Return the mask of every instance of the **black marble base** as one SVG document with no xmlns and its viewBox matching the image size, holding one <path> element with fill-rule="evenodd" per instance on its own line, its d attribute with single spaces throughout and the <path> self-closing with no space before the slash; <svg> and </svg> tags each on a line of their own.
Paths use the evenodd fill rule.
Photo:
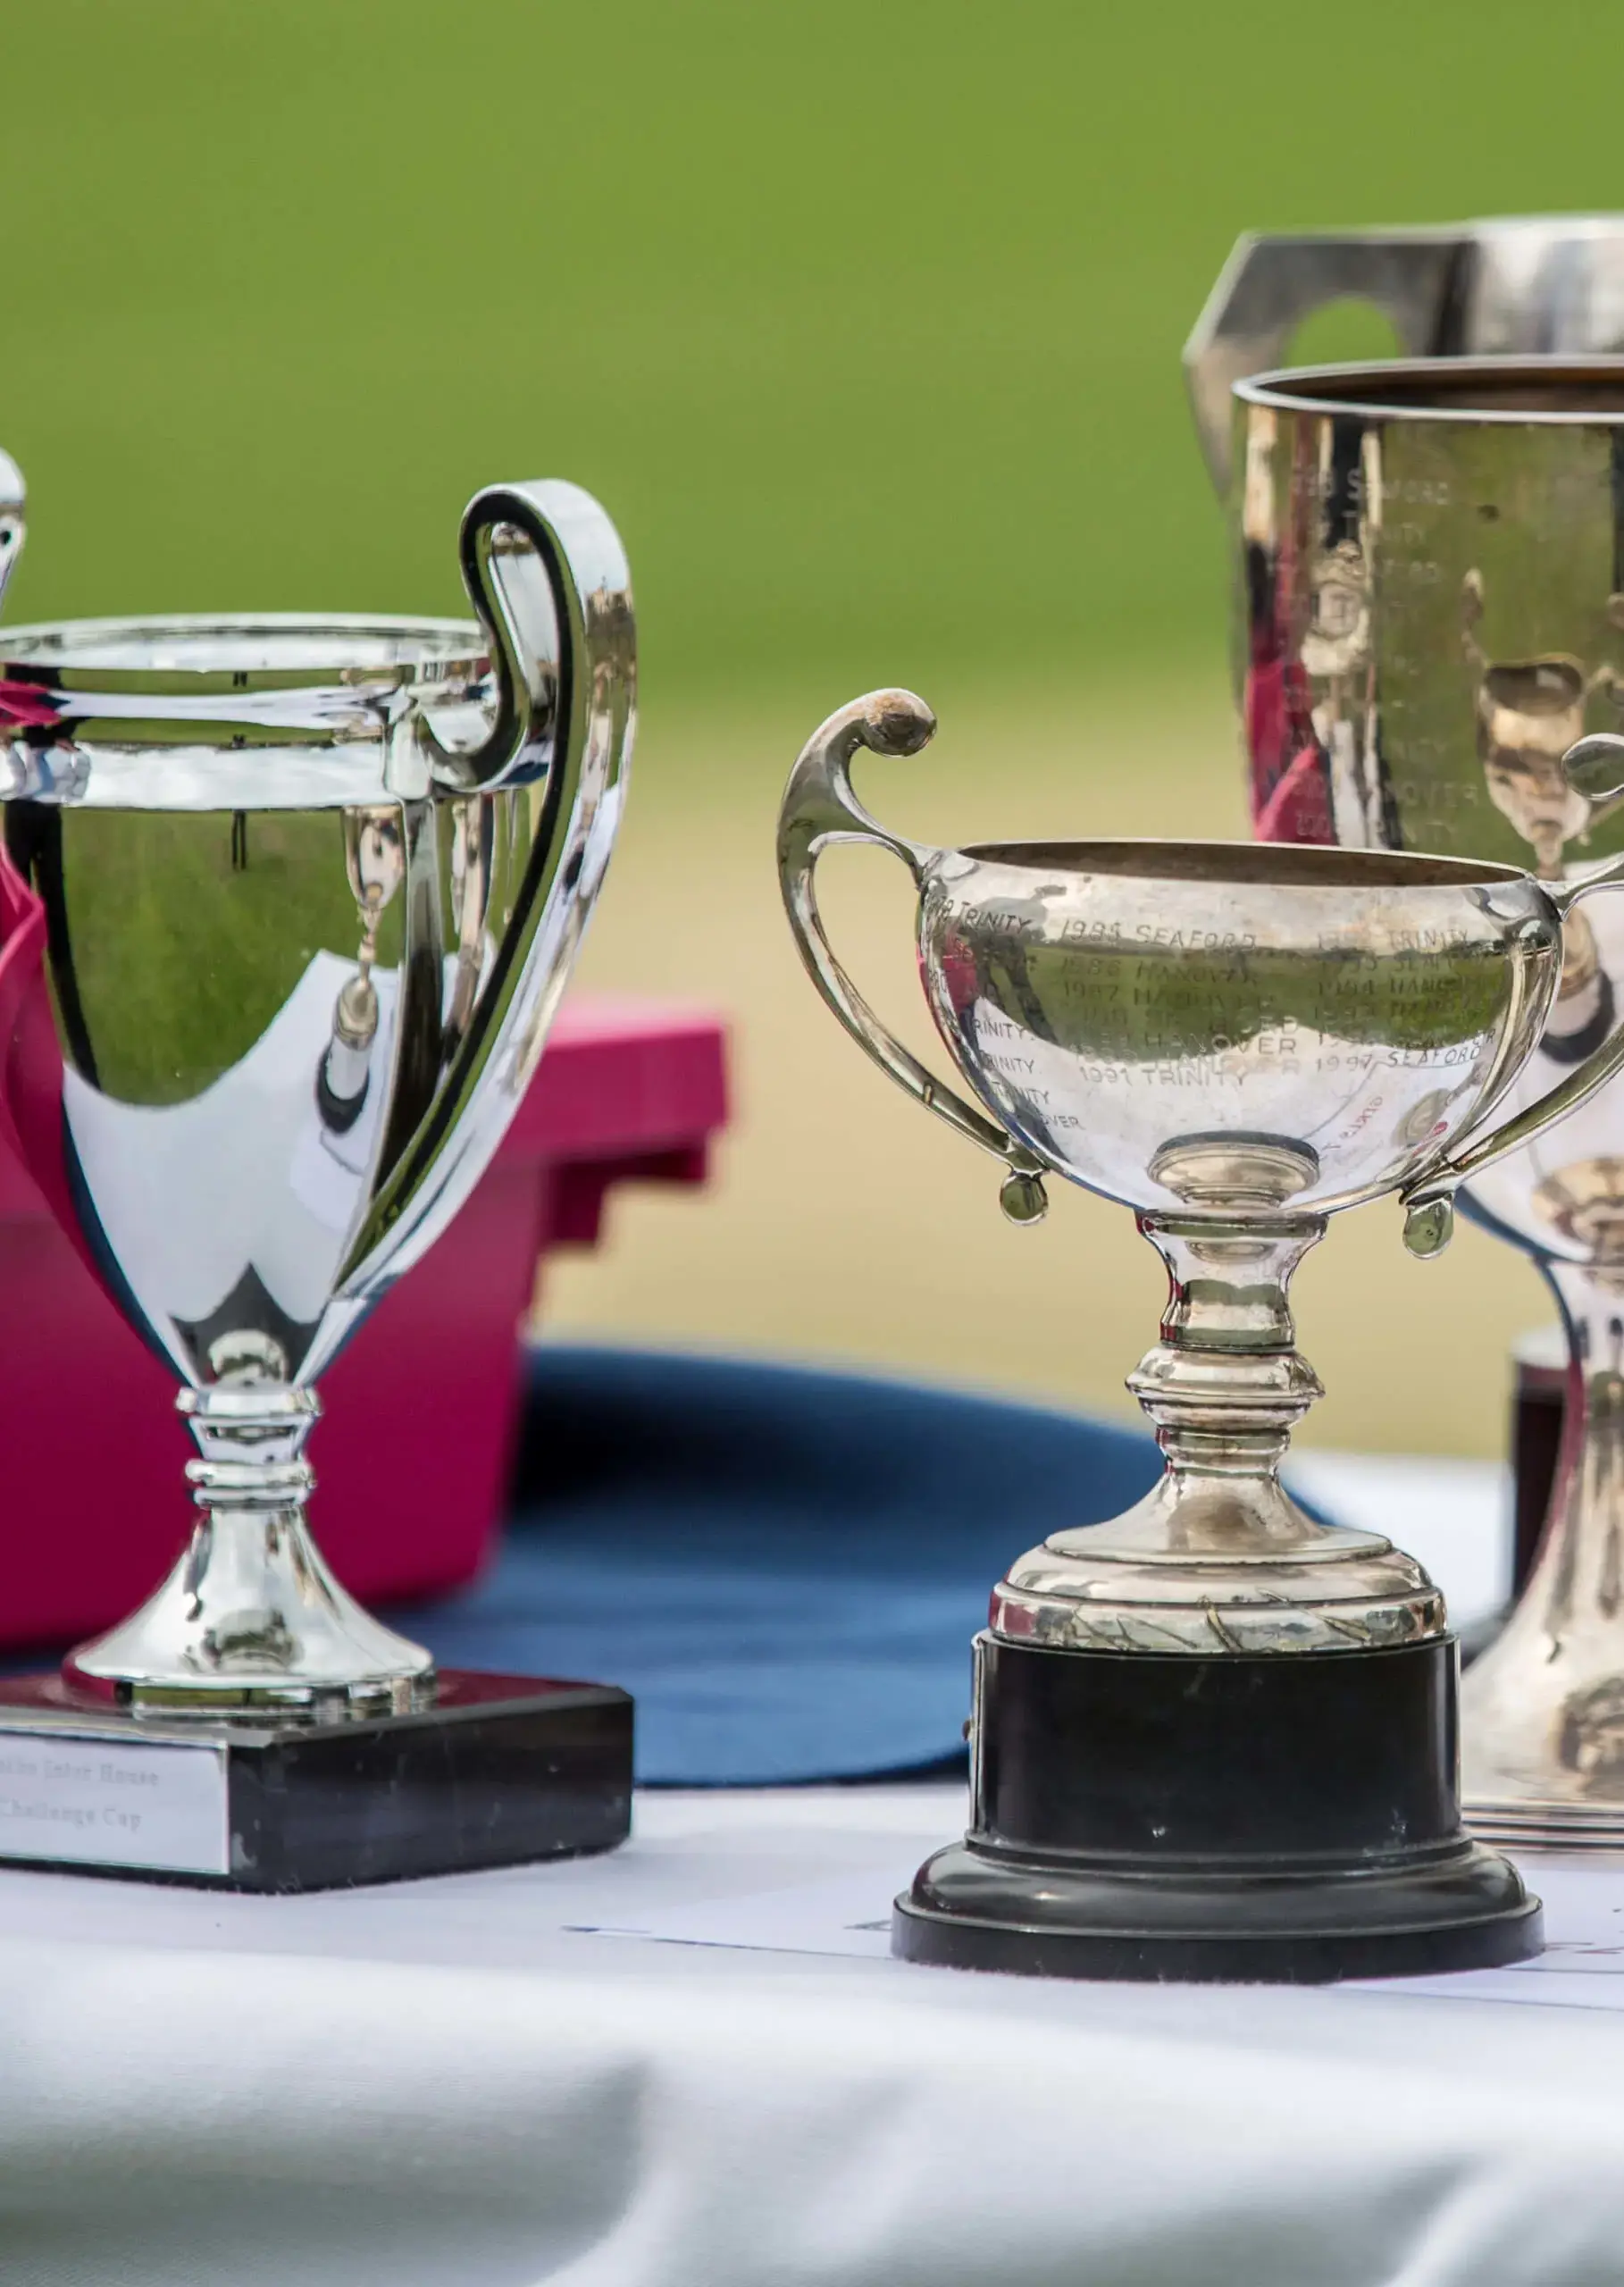
<svg viewBox="0 0 1624 2287">
<path fill-rule="evenodd" d="M 448 1671 L 439 1675 L 431 1701 L 404 1713 L 315 1721 L 134 1716 L 71 1694 L 56 1674 L 0 1680 L 0 1862 L 247 1891 L 292 1892 L 379 1882 L 613 1848 L 630 1830 L 633 1703 L 618 1688 Z"/>
<path fill-rule="evenodd" d="M 1543 1944 L 1540 1910 L 1509 1863 L 1462 1832 L 1456 1791 L 1456 1649 L 1450 1639 L 1386 1651 L 1210 1657 L 1053 1651 L 982 1637 L 977 1643 L 972 1828 L 964 1841 L 934 1855 L 895 1907 L 892 1951 L 912 1961 L 1055 1976 L 1302 1982 L 1498 1965 L 1535 1955 Z"/>
</svg>

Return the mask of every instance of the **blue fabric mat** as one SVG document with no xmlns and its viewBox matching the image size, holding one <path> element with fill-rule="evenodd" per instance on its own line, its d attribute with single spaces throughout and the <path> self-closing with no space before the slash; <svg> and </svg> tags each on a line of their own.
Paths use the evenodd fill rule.
<svg viewBox="0 0 1624 2287">
<path fill-rule="evenodd" d="M 861 1779 L 950 1765 L 962 1757 L 971 1638 L 984 1621 L 989 1591 L 1009 1561 L 1059 1526 L 1099 1521 L 1135 1501 L 1155 1481 L 1160 1461 L 1151 1436 L 1039 1409 L 848 1375 L 674 1356 L 541 1345 L 532 1353 L 530 1400 L 513 1517 L 496 1563 L 477 1587 L 456 1600 L 393 1615 L 445 1663 L 613 1680 L 636 1696 L 638 1775 L 644 1783 L 722 1786 Z"/>
</svg>

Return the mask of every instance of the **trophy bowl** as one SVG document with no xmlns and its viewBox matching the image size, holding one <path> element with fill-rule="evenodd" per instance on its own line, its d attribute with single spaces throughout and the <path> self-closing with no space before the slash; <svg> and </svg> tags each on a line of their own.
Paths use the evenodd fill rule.
<svg viewBox="0 0 1624 2287">
<path fill-rule="evenodd" d="M 512 1801 L 523 1803 L 543 1684 L 436 1674 L 429 1653 L 363 1611 L 325 1566 L 305 1517 L 317 1379 L 376 1302 L 445 1228 L 489 1163 L 534 1070 L 615 837 L 632 729 L 633 629 L 624 557 L 605 512 L 573 485 L 550 482 L 490 487 L 465 515 L 461 557 L 479 620 L 205 616 L 0 629 L 0 896 L 6 907 L 4 1111 L 21 1156 L 85 1261 L 135 1329 L 174 1372 L 198 1456 L 188 1470 L 198 1517 L 172 1572 L 136 1614 L 69 1656 L 60 1682 L 6 1688 L 0 1726 L 84 1722 L 99 1705 L 115 1738 L 176 1741 L 204 1722 L 247 1766 L 251 1734 L 312 1762 L 318 1736 L 363 1763 L 362 1730 L 379 1741 L 374 1793 L 387 1797 L 409 1739 L 473 1791 L 437 1864 L 535 1854 L 536 1820 L 510 1812 L 477 1844 L 501 1756 Z M 295 1836 L 232 1830 L 224 1869 L 264 1885 L 423 1870 L 406 1788 L 387 1847 L 351 1863 Z M 597 1686 L 596 1754 L 624 1767 L 558 1847 L 615 1839 L 624 1830 L 630 1712 L 624 1695 Z"/>
<path fill-rule="evenodd" d="M 929 1863 L 897 1910 L 895 1948 L 912 1959 L 1057 1974 L 1305 1979 L 1483 1964 L 1521 1957 L 1539 1942 L 1536 1910 L 1508 1864 L 1462 1833 L 1454 1789 L 1454 1655 L 1440 1596 L 1421 1568 L 1380 1537 L 1318 1523 L 1291 1500 L 1277 1474 L 1292 1429 L 1320 1388 L 1295 1344 L 1286 1286 L 1332 1212 L 1394 1193 L 1406 1207 L 1406 1242 L 1424 1256 L 1448 1242 L 1453 1190 L 1589 1099 L 1624 1063 L 1619 1025 L 1535 1100 L 1512 1102 L 1559 990 L 1564 918 L 1624 874 L 1624 859 L 1586 882 L 1548 884 L 1513 867 L 1436 856 L 1251 845 L 1083 842 L 930 848 L 876 825 L 851 791 L 856 752 L 914 753 L 934 729 L 923 700 L 876 691 L 828 718 L 795 765 L 780 813 L 779 862 L 785 906 L 804 961 L 825 1003 L 889 1076 L 1002 1163 L 1005 1211 L 1032 1224 L 1054 1174 L 1130 1207 L 1169 1273 L 1162 1334 L 1128 1382 L 1154 1423 L 1167 1466 L 1159 1486 L 1122 1518 L 1083 1528 L 1061 1519 L 998 1583 L 976 1650 L 970 1834 Z M 917 885 L 917 960 L 929 1010 L 967 1093 L 945 1085 L 882 1026 L 825 938 L 813 883 L 823 849 L 871 841 L 901 859 Z"/>
<path fill-rule="evenodd" d="M 1624 572 L 1617 551 L 1620 470 L 1624 465 L 1624 359 L 1492 358 L 1293 371 L 1241 382 L 1235 392 L 1240 687 L 1255 829 L 1261 839 L 1409 849 L 1525 863 L 1551 886 L 1582 881 L 1624 842 Z M 1509 1625 L 1469 1671 L 1463 1691 L 1463 1770 L 1468 1815 L 1483 1832 L 1521 1841 L 1611 1846 L 1624 1839 L 1624 1615 L 1614 1584 L 1624 1472 L 1618 1328 L 1624 1306 L 1624 1089 L 1599 1093 L 1570 1120 L 1475 1174 L 1461 1200 L 1472 1217 L 1532 1255 L 1556 1294 L 1571 1350 L 1565 1437 L 1541 1554 Z M 1564 971 L 1538 1047 L 1513 1091 L 1528 1097 L 1583 1060 L 1612 1025 L 1624 992 L 1624 910 L 1611 901 L 1564 917 Z"/>
</svg>

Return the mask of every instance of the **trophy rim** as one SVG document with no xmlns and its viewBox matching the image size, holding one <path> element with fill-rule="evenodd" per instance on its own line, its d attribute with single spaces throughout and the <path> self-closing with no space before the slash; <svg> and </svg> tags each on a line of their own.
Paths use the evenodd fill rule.
<svg viewBox="0 0 1624 2287">
<path fill-rule="evenodd" d="M 134 615 L 29 623 L 0 628 L 0 674 L 21 668 L 31 676 L 96 674 L 129 680 L 197 678 L 200 688 L 221 674 L 248 678 L 234 687 L 252 689 L 257 676 L 322 682 L 396 675 L 431 680 L 449 673 L 481 674 L 490 666 L 489 638 L 475 619 L 395 614 L 247 612 Z"/>
<path fill-rule="evenodd" d="M 1050 875 L 1228 884 L 1240 887 L 1323 890 L 1344 896 L 1349 891 L 1418 890 L 1498 886 L 1531 881 L 1526 869 L 1503 863 L 1423 852 L 1366 850 L 1335 845 L 1112 837 L 1079 841 L 967 844 L 953 853 L 975 862 Z"/>
<path fill-rule="evenodd" d="M 1624 355 L 1525 354 L 1358 361 L 1276 369 L 1239 379 L 1231 385 L 1236 402 L 1278 411 L 1352 416 L 1373 422 L 1395 421 L 1478 426 L 1618 427 L 1624 424 Z M 1442 401 L 1446 390 L 1516 382 L 1576 393 L 1604 384 L 1617 391 L 1617 401 L 1510 405 Z"/>
</svg>

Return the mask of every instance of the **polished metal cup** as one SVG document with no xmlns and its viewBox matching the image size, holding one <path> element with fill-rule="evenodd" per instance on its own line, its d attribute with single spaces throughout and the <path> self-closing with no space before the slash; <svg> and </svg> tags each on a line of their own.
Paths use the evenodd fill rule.
<svg viewBox="0 0 1624 2287">
<path fill-rule="evenodd" d="M 462 522 L 461 562 L 478 621 L 329 616 L 91 621 L 0 630 L 0 760 L 9 975 L 29 934 L 42 947 L 48 984 L 17 1011 L 5 1078 L 6 1111 L 46 1195 L 131 1324 L 173 1370 L 199 1456 L 188 1470 L 200 1517 L 175 1571 L 135 1616 L 71 1656 L 70 1684 L 134 1709 L 217 1715 L 272 1709 L 326 1714 L 418 1705 L 434 1682 L 429 1654 L 366 1614 L 327 1571 L 305 1520 L 317 1378 L 381 1296 L 443 1231 L 489 1163 L 533 1073 L 615 835 L 633 727 L 633 627 L 625 557 L 604 510 L 569 483 L 495 485 L 475 498 Z M 107 1499 L 117 1499 L 117 1453 L 102 1453 Z"/>
<path fill-rule="evenodd" d="M 1156 1426 L 1168 1466 L 1153 1493 L 1110 1523 L 1059 1529 L 1012 1566 L 992 1599 L 992 1637 L 1057 1649 L 1201 1655 L 1299 1654 L 1401 1646 L 1443 1634 L 1444 1603 L 1420 1567 L 1381 1537 L 1313 1521 L 1283 1489 L 1277 1472 L 1291 1431 L 1320 1387 L 1295 1345 L 1286 1283 L 1333 1211 L 1397 1193 L 1413 1252 L 1432 1254 L 1448 1240 L 1452 1194 L 1588 1100 L 1624 1062 L 1622 1026 L 1524 1102 L 1514 1093 L 1547 1023 L 1560 983 L 1563 923 L 1590 891 L 1624 877 L 1624 858 L 1586 881 L 1544 883 L 1513 866 L 1436 857 L 1248 845 L 1055 842 L 933 849 L 878 825 L 852 793 L 849 767 L 859 750 L 908 755 L 933 735 L 934 717 L 917 696 L 890 690 L 845 706 L 816 733 L 792 771 L 780 816 L 779 864 L 785 906 L 804 964 L 836 1018 L 891 1078 L 1004 1165 L 1003 1205 L 1017 1222 L 1036 1220 L 1052 1173 L 1129 1207 L 1167 1266 L 1171 1293 L 1159 1338 L 1128 1382 Z M 816 902 L 813 869 L 827 846 L 872 842 L 901 859 L 917 887 L 917 950 L 926 1003 L 967 1094 L 939 1080 L 882 1026 L 831 950 Z"/>
<path fill-rule="evenodd" d="M 1327 304 L 1352 298 L 1373 305 L 1390 320 L 1401 351 L 1409 356 L 1605 354 L 1624 350 L 1624 214 L 1501 218 L 1443 227 L 1316 234 L 1246 234 L 1238 240 L 1185 346 L 1185 364 L 1198 431 L 1216 482 L 1222 488 L 1231 478 L 1231 391 L 1235 382 L 1285 364 L 1293 334 L 1303 320 Z"/>
<path fill-rule="evenodd" d="M 1624 726 L 1624 360 L 1478 359 L 1290 372 L 1237 384 L 1233 509 L 1240 610 L 1237 667 L 1255 829 L 1260 837 L 1524 862 L 1553 888 L 1582 884 L 1624 840 L 1620 727 Z M 1613 1843 L 1624 1838 L 1624 1615 L 1617 1554 L 1624 1531 L 1624 1088 L 1611 1087 L 1555 1130 L 1474 1175 L 1463 1199 L 1473 1216 L 1532 1253 L 1555 1290 L 1572 1346 L 1565 1439 L 1543 1553 L 1507 1629 L 1468 1673 L 1462 1700 L 1466 1806 L 1480 1830 L 1513 1839 Z M 1564 917 L 1565 970 L 1538 1049 L 1512 1093 L 1528 1096 L 1583 1063 L 1614 1024 L 1624 992 L 1624 910 L 1606 904 Z"/>
</svg>

